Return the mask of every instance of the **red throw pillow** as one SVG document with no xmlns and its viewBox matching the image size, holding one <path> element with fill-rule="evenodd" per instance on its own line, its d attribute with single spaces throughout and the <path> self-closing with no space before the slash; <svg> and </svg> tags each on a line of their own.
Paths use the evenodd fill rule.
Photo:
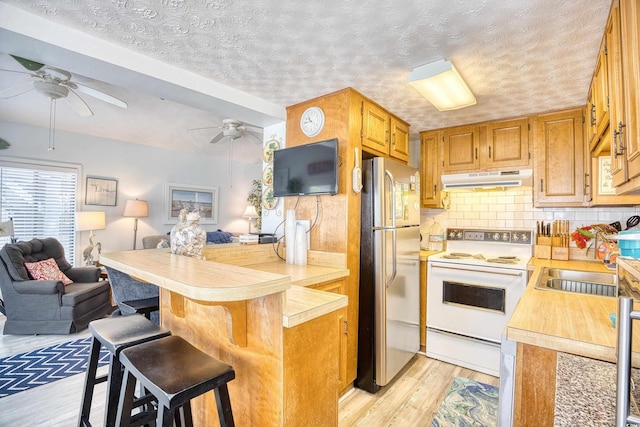
<svg viewBox="0 0 640 427">
<path fill-rule="evenodd" d="M 61 271 L 53 258 L 48 258 L 50 259 L 32 263 L 25 263 L 25 267 L 31 276 L 36 280 L 61 280 L 65 286 L 73 282 Z"/>
</svg>

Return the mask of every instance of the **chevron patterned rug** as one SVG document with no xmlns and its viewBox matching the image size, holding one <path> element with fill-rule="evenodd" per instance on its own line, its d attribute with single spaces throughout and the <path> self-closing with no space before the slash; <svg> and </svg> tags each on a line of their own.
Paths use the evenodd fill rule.
<svg viewBox="0 0 640 427">
<path fill-rule="evenodd" d="M 0 359 L 0 398 L 77 374 L 84 373 L 86 369 L 91 341 L 92 337 L 85 338 L 35 350 L 30 352 L 15 355 Z M 109 360 L 109 352 L 102 348 L 99 365 L 107 364 Z"/>
</svg>

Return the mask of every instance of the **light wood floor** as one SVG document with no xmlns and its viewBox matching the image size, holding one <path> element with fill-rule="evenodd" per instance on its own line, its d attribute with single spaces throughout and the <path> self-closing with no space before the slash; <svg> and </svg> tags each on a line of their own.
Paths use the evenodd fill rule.
<svg viewBox="0 0 640 427">
<path fill-rule="evenodd" d="M 365 427 L 400 426 L 404 427 L 419 426 L 428 426 L 455 376 L 462 376 L 497 386 L 500 382 L 498 378 L 487 375 L 428 358 L 420 354 L 415 357 L 391 383 L 374 395 L 354 387 L 339 400 L 339 427 L 361 426 Z M 0 399 L 0 427 L 53 426 L 76 426 L 84 377 L 80 374 Z M 0 335 L 0 358 L 75 339 L 86 337 L 90 334 L 86 330 L 78 334 L 70 335 L 26 336 Z M 92 424 L 98 426 L 102 422 L 106 383 L 97 386 L 96 394 L 93 400 L 91 419 Z M 0 330 L 3 329 L 5 317 L 0 314 Z"/>
</svg>

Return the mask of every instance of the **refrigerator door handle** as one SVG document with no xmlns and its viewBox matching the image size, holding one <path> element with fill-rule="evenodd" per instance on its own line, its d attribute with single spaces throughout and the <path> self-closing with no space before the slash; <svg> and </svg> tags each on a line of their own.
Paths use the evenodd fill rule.
<svg viewBox="0 0 640 427">
<path fill-rule="evenodd" d="M 384 173 L 389 182 L 389 191 L 384 191 L 386 197 L 390 192 L 391 200 L 387 204 L 386 208 L 390 208 L 391 222 L 391 227 L 394 228 L 396 227 L 395 205 L 396 201 L 395 186 L 395 181 L 393 176 L 390 171 L 385 169 Z M 384 224 L 385 228 L 389 224 Z M 384 184 L 382 189 L 384 190 Z"/>
<path fill-rule="evenodd" d="M 396 277 L 397 273 L 397 260 L 396 256 L 397 242 L 396 229 L 395 229 L 390 230 L 390 231 L 392 235 L 392 272 L 391 277 L 387 280 L 386 287 L 387 288 L 392 284 Z"/>
</svg>

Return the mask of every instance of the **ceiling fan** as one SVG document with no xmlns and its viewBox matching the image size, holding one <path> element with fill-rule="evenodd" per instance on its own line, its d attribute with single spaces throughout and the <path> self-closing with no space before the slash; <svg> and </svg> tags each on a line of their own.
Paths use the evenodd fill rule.
<svg viewBox="0 0 640 427">
<path fill-rule="evenodd" d="M 75 112 L 84 117 L 92 116 L 93 112 L 87 103 L 79 95 L 77 91 L 121 108 L 127 108 L 126 102 L 106 93 L 77 82 L 72 81 L 72 74 L 67 71 L 16 56 L 10 55 L 28 71 L 18 71 L 6 69 L 0 69 L 0 71 L 10 72 L 28 75 L 31 79 L 22 83 L 0 90 L 0 99 L 8 99 L 34 90 L 50 99 L 50 117 L 49 150 L 54 150 L 55 114 L 55 101 L 62 98 Z"/>
<path fill-rule="evenodd" d="M 209 142 L 214 144 L 219 142 L 225 137 L 231 141 L 241 138 L 245 132 L 255 138 L 260 142 L 262 142 L 262 134 L 255 130 L 262 130 L 262 128 L 246 124 L 241 121 L 234 119 L 224 119 L 221 126 L 206 127 L 189 129 L 189 131 L 208 129 L 221 129 L 221 131 Z"/>
</svg>

